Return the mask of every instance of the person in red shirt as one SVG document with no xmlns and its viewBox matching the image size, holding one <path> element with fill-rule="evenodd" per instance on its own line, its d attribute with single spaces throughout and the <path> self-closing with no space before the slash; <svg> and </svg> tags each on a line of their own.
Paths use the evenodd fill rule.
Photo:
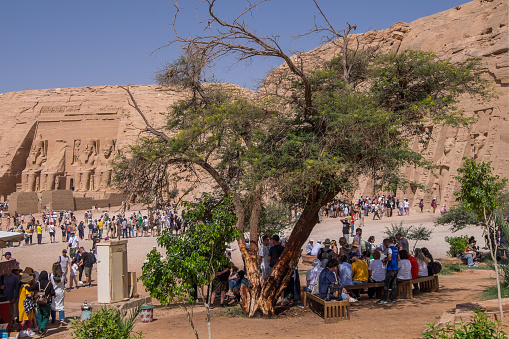
<svg viewBox="0 0 509 339">
<path fill-rule="evenodd" d="M 410 255 L 409 256 L 409 260 L 411 264 L 411 271 L 412 279 L 416 279 L 418 276 L 419 270 L 419 266 L 417 260 L 414 256 Z M 419 292 L 419 284 L 417 283 L 415 284 L 413 284 L 414 289 L 413 292 Z"/>
<path fill-rule="evenodd" d="M 410 255 L 409 256 L 409 260 L 411 263 L 411 271 L 412 279 L 416 279 L 418 276 L 419 270 L 419 266 L 417 260 L 414 256 Z"/>
</svg>

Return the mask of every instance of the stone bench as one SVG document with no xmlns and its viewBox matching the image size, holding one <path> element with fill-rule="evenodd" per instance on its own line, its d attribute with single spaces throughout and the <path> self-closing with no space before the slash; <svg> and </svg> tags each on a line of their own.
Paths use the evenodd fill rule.
<svg viewBox="0 0 509 339">
<path fill-rule="evenodd" d="M 305 307 L 310 309 L 324 319 L 324 321 L 326 324 L 338 322 L 343 319 L 350 319 L 350 302 L 345 300 L 343 301 L 327 301 L 319 297 L 308 292 L 304 292 L 304 300 L 303 302 Z"/>
<path fill-rule="evenodd" d="M 423 277 L 407 281 L 402 281 L 398 282 L 398 299 L 413 299 L 413 290 L 412 288 L 413 284 L 418 284 L 420 292 L 434 292 L 439 291 L 438 275 Z M 376 288 L 376 297 L 380 299 L 383 294 L 384 282 L 377 283 L 365 283 L 356 285 L 344 286 L 347 291 L 362 289 L 372 288 Z"/>
</svg>

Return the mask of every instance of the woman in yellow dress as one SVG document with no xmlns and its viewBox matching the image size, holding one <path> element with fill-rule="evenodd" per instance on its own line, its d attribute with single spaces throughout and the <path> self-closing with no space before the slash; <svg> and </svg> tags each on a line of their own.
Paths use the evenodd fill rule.
<svg viewBox="0 0 509 339">
<path fill-rule="evenodd" d="M 24 302 L 27 297 L 32 297 L 34 292 L 28 292 L 27 288 L 35 283 L 33 276 L 27 273 L 23 273 L 21 280 L 22 285 L 20 289 L 19 299 L 18 306 L 20 326 L 20 337 L 33 336 L 35 333 L 31 330 L 31 326 L 32 320 L 35 315 L 35 309 L 27 314 L 24 307 Z"/>
</svg>

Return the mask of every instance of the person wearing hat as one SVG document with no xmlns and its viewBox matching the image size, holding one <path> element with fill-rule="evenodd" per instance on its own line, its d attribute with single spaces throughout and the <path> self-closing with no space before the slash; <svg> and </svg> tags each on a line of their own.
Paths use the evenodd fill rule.
<svg viewBox="0 0 509 339">
<path fill-rule="evenodd" d="M 8 274 L 4 275 L 3 280 L 3 284 L 0 288 L 3 290 L 3 294 L 10 303 L 10 325 L 11 329 L 14 324 L 15 324 L 14 320 L 17 315 L 17 303 L 19 292 L 20 281 L 18 276 L 21 270 L 20 270 L 19 266 L 15 266 Z"/>
<path fill-rule="evenodd" d="M 49 280 L 47 271 L 41 271 L 40 276 L 39 274 L 38 282 L 29 287 L 27 290 L 33 292 L 39 292 L 44 293 L 44 296 L 47 297 L 47 303 L 44 305 L 37 305 L 37 316 L 38 314 L 37 324 L 40 330 L 36 333 L 41 337 L 44 337 L 47 333 L 46 327 L 50 317 L 51 311 L 51 307 L 52 299 L 55 295 L 55 292 L 53 286 Z"/>
<path fill-rule="evenodd" d="M 334 253 L 332 249 L 330 248 L 331 244 L 331 242 L 329 238 L 326 238 L 323 243 L 324 247 L 320 249 L 317 255 L 317 258 L 321 261 L 324 259 L 330 260 L 334 257 Z"/>
<path fill-rule="evenodd" d="M 311 255 L 311 254 L 313 247 L 314 241 L 313 239 L 309 239 L 309 241 L 306 247 L 306 253 L 307 255 Z"/>
<path fill-rule="evenodd" d="M 367 283 L 368 279 L 369 279 L 368 266 L 365 260 L 359 260 L 359 254 L 356 252 L 351 252 L 349 256 L 351 261 L 352 269 L 353 283 L 354 285 L 358 284 Z M 360 298 L 360 290 L 353 290 L 354 297 L 358 299 Z"/>
<path fill-rule="evenodd" d="M 18 320 L 20 323 L 20 337 L 29 336 L 33 336 L 35 333 L 31 330 L 32 320 L 35 316 L 35 308 L 30 310 L 26 310 L 24 305 L 25 299 L 33 297 L 33 292 L 28 291 L 28 288 L 35 283 L 33 276 L 28 273 L 23 273 L 23 274 L 20 280 L 22 285 L 20 291 L 18 305 Z"/>
<path fill-rule="evenodd" d="M 79 238 L 76 234 L 74 230 L 71 230 L 70 235 L 67 246 L 68 250 L 70 247 L 70 253 L 69 251 L 70 257 L 70 258 L 74 258 L 75 255 L 77 250 L 79 247 Z"/>
</svg>

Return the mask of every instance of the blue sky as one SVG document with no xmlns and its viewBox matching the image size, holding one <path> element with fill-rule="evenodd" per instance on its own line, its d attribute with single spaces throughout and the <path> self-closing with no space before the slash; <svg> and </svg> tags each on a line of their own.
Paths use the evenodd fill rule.
<svg viewBox="0 0 509 339">
<path fill-rule="evenodd" d="M 180 52 L 177 45 L 153 52 L 174 38 L 171 22 L 175 11 L 170 0 L 0 0 L 0 93 L 32 89 L 131 84 L 153 84 L 155 72 L 166 62 L 176 58 Z M 369 28 L 376 29 L 389 28 L 394 22 L 409 22 L 460 5 L 466 1 L 445 0 L 410 1 L 406 0 L 359 0 L 355 1 L 333 0 L 321 0 L 320 4 L 336 27 L 342 28 L 347 21 L 358 26 L 357 32 L 363 32 Z M 248 25 L 261 34 L 274 34 L 280 36 L 280 44 L 288 51 L 309 50 L 319 46 L 319 37 L 294 40 L 290 37 L 304 32 L 311 28 L 316 14 L 312 0 L 274 0 L 263 4 L 248 18 Z M 253 89 L 271 68 L 280 65 L 280 60 L 259 59 L 249 65 L 241 63 L 233 67 L 228 67 L 231 60 L 223 60 L 214 71 L 218 79 Z M 200 23 L 205 19 L 202 9 L 196 9 L 201 2 L 196 0 L 178 0 L 182 8 L 177 25 L 183 36 L 203 33 Z M 240 0 L 218 0 L 217 13 L 226 17 L 234 15 L 244 2 Z"/>
</svg>

